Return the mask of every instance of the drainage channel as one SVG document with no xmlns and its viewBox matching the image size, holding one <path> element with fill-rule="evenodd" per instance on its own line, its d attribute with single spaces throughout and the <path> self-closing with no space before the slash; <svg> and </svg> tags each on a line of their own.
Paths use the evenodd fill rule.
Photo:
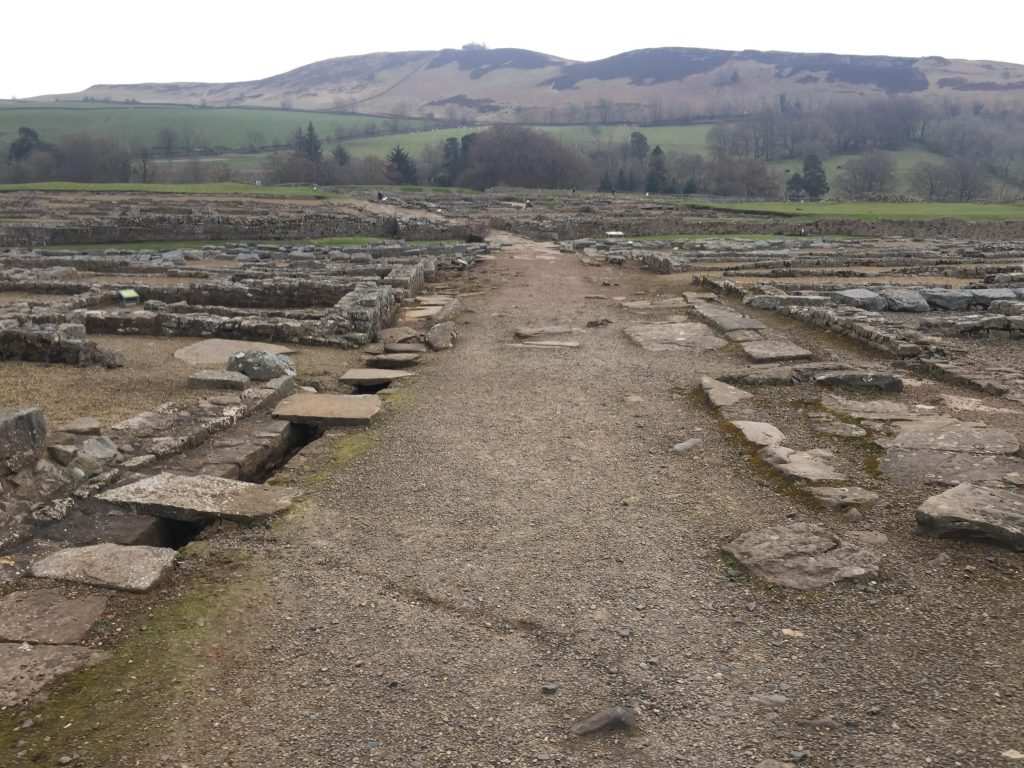
<svg viewBox="0 0 1024 768">
<path fill-rule="evenodd" d="M 197 447 L 145 467 L 144 474 L 151 475 L 166 472 L 189 475 L 204 474 L 256 484 L 264 483 L 283 467 L 301 450 L 322 436 L 323 430 L 319 427 L 272 420 L 268 415 L 257 415 L 238 424 Z M 53 541 L 72 546 L 82 546 L 104 543 L 182 548 L 199 536 L 209 523 L 181 521 L 135 513 L 96 498 L 76 499 L 62 519 L 36 522 L 32 538 L 37 541 Z"/>
</svg>

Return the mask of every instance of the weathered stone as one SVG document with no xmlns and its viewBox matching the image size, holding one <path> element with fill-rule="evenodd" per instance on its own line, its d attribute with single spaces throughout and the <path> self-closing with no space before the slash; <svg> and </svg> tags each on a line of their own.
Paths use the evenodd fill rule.
<svg viewBox="0 0 1024 768">
<path fill-rule="evenodd" d="M 363 387 L 385 385 L 416 375 L 413 373 L 385 368 L 357 368 L 346 371 L 339 379 L 340 383 L 356 387 Z"/>
<path fill-rule="evenodd" d="M 25 408 L 0 408 L 0 475 L 13 474 L 34 463 L 43 452 L 47 433 L 47 424 L 42 410 L 34 407 Z"/>
<path fill-rule="evenodd" d="M 367 360 L 375 367 L 382 368 L 400 369 L 415 366 L 419 362 L 421 355 L 417 353 L 386 353 L 371 357 Z"/>
<path fill-rule="evenodd" d="M 282 377 L 295 376 L 295 369 L 290 360 L 285 356 L 258 350 L 251 350 L 233 354 L 227 360 L 227 372 L 239 372 L 256 382 L 265 382 Z"/>
<path fill-rule="evenodd" d="M 360 425 L 368 423 L 378 414 L 382 406 L 382 400 L 376 395 L 345 395 L 300 393 L 292 396 L 279 403 L 272 414 L 275 419 L 287 420 L 296 423 L 317 425 L 326 427 L 335 426 Z"/>
<path fill-rule="evenodd" d="M 903 379 L 893 374 L 865 371 L 846 370 L 828 372 L 817 374 L 814 378 L 815 383 L 822 386 L 882 391 L 895 393 L 902 392 L 904 387 Z"/>
<path fill-rule="evenodd" d="M 926 288 L 919 291 L 932 308 L 943 310 L 966 310 L 970 305 L 973 299 L 971 292 L 963 290 L 956 290 L 933 288 Z"/>
<path fill-rule="evenodd" d="M 33 563 L 30 570 L 32 577 L 69 581 L 133 592 L 147 592 L 161 582 L 172 570 L 176 554 L 173 549 L 141 546 L 125 546 L 114 544 L 100 544 L 61 550 Z"/>
<path fill-rule="evenodd" d="M 191 375 L 188 380 L 189 387 L 199 389 L 236 390 L 244 390 L 250 385 L 251 379 L 243 373 L 237 371 L 215 370 L 201 370 Z"/>
<path fill-rule="evenodd" d="M 405 342 L 406 343 L 391 343 L 385 344 L 383 350 L 385 354 L 422 354 L 426 353 L 430 350 L 425 344 Z"/>
<path fill-rule="evenodd" d="M 881 461 L 880 468 L 886 477 L 900 484 L 911 485 L 922 482 L 947 486 L 954 486 L 964 482 L 986 485 L 1003 485 L 1007 475 L 1017 472 L 1024 472 L 1024 459 L 1000 454 L 983 454 L 928 450 L 912 450 L 888 449 Z"/>
<path fill-rule="evenodd" d="M 886 299 L 889 311 L 900 312 L 927 312 L 931 309 L 927 301 L 920 292 L 910 289 L 891 288 L 882 292 L 882 296 Z"/>
<path fill-rule="evenodd" d="M 71 464 L 77 456 L 78 448 L 72 444 L 55 444 L 48 447 L 48 454 L 56 463 L 62 466 L 67 466 Z"/>
<path fill-rule="evenodd" d="M 815 424 L 814 429 L 821 434 L 838 437 L 851 438 L 862 438 L 867 436 L 868 432 L 864 429 L 855 425 L 842 422 L 829 421 Z"/>
<path fill-rule="evenodd" d="M 829 409 L 858 420 L 885 421 L 910 421 L 918 419 L 919 415 L 915 413 L 904 403 L 886 400 L 868 401 L 849 400 L 833 395 L 826 395 L 823 399 L 823 405 Z"/>
<path fill-rule="evenodd" d="M 834 297 L 838 303 L 854 306 L 863 309 L 875 311 L 883 311 L 888 307 L 888 303 L 886 299 L 873 291 L 866 289 L 859 288 L 835 292 Z"/>
<path fill-rule="evenodd" d="M 602 710 L 579 722 L 572 726 L 571 731 L 575 736 L 582 736 L 606 730 L 630 730 L 636 727 L 636 714 L 632 709 L 619 706 Z"/>
<path fill-rule="evenodd" d="M 830 451 L 819 449 L 808 451 L 798 451 L 776 444 L 765 446 L 759 453 L 759 457 L 789 479 L 811 482 L 823 482 L 841 481 L 846 478 L 833 468 L 825 459 L 833 457 Z"/>
<path fill-rule="evenodd" d="M 385 328 L 380 332 L 379 337 L 380 341 L 387 345 L 413 342 L 414 343 L 420 341 L 422 335 L 420 331 L 407 327 L 400 327 Z"/>
<path fill-rule="evenodd" d="M 510 346 L 522 348 L 566 349 L 577 349 L 581 346 L 580 342 L 564 340 L 535 340 L 531 341 L 525 341 L 511 344 Z"/>
<path fill-rule="evenodd" d="M 65 598 L 59 589 L 38 589 L 12 593 L 0 599 L 0 642 L 22 642 L 52 644 L 71 644 L 80 642 L 106 609 L 107 598 L 103 596 L 82 596 L 72 599 Z"/>
<path fill-rule="evenodd" d="M 701 386 L 709 402 L 717 409 L 721 409 L 738 404 L 753 397 L 750 393 L 706 376 L 701 378 Z"/>
<path fill-rule="evenodd" d="M 1024 496 L 1014 492 L 965 483 L 926 500 L 918 509 L 917 520 L 925 530 L 939 536 L 981 536 L 996 540 L 1018 550 L 1024 551 Z"/>
<path fill-rule="evenodd" d="M 984 454 L 1017 454 L 1021 447 L 1018 438 L 1010 432 L 978 423 L 963 422 L 949 417 L 931 416 L 911 422 L 900 423 L 898 433 L 895 437 L 878 441 L 883 447 L 916 450 L 929 450 Z"/>
<path fill-rule="evenodd" d="M 170 473 L 162 473 L 102 493 L 98 498 L 136 513 L 190 522 L 217 519 L 250 522 L 280 514 L 288 509 L 297 493 L 288 489 L 203 475 L 181 475 Z"/>
<path fill-rule="evenodd" d="M 756 363 L 765 363 L 790 361 L 810 359 L 814 355 L 809 351 L 789 341 L 778 339 L 766 339 L 742 343 L 741 347 L 750 360 Z"/>
<path fill-rule="evenodd" d="M 177 350 L 174 354 L 175 358 L 193 366 L 212 367 L 222 367 L 228 359 L 239 352 L 260 351 L 280 355 L 292 354 L 293 350 L 281 345 L 250 341 L 230 339 L 218 339 L 214 338 L 194 343 Z"/>
<path fill-rule="evenodd" d="M 763 447 L 778 445 L 785 441 L 786 437 L 777 427 L 768 423 L 747 421 L 731 421 L 730 424 L 739 430 L 746 441 L 756 446 Z"/>
<path fill-rule="evenodd" d="M 702 323 L 684 322 L 667 322 L 663 323 L 650 323 L 631 326 L 624 329 L 626 335 L 645 350 L 653 352 L 684 352 L 697 353 L 719 349 L 726 346 L 728 342 L 716 336 L 708 326 Z"/>
<path fill-rule="evenodd" d="M 764 337 L 759 331 L 749 330 L 737 330 L 724 333 L 726 339 L 731 342 L 740 342 L 755 341 L 763 339 Z"/>
<path fill-rule="evenodd" d="M 879 499 L 879 495 L 859 487 L 817 487 L 809 489 L 809 493 L 824 506 L 828 509 L 835 512 L 842 512 L 852 508 L 867 509 L 873 506 Z"/>
<path fill-rule="evenodd" d="M 28 700 L 59 677 L 98 662 L 106 658 L 108 654 L 85 647 L 62 645 L 37 645 L 29 646 L 13 643 L 0 643 L 0 707 L 14 706 Z"/>
<path fill-rule="evenodd" d="M 59 427 L 58 432 L 79 435 L 99 435 L 101 432 L 101 424 L 98 419 L 91 417 L 82 417 L 74 420 Z"/>
<path fill-rule="evenodd" d="M 444 350 L 453 348 L 457 335 L 455 324 L 450 321 L 445 321 L 437 324 L 430 328 L 426 335 L 426 343 L 429 348 L 434 351 Z"/>
<path fill-rule="evenodd" d="M 724 547 L 724 551 L 731 555 L 754 575 L 770 582 L 794 589 L 809 590 L 824 587 L 842 580 L 876 577 L 881 556 L 871 550 L 844 541 L 820 526 L 808 523 L 790 523 L 745 533 Z"/>
<path fill-rule="evenodd" d="M 708 323 L 721 332 L 726 333 L 743 330 L 763 331 L 767 328 L 764 323 L 756 319 L 744 316 L 722 305 L 701 302 L 693 305 L 691 311 L 704 321 Z"/>
</svg>

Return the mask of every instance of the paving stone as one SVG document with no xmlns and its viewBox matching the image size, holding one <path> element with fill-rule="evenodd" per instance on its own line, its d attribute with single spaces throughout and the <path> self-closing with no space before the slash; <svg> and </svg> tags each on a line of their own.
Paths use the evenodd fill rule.
<svg viewBox="0 0 1024 768">
<path fill-rule="evenodd" d="M 135 513 L 191 522 L 219 519 L 247 522 L 267 518 L 287 511 L 297 492 L 283 488 L 203 475 L 183 475 L 164 472 L 102 493 L 97 498 Z M 217 463 L 216 458 L 211 458 L 211 463 Z"/>
<path fill-rule="evenodd" d="M 762 340 L 764 337 L 760 332 L 752 330 L 738 330 L 724 333 L 725 338 L 731 342 L 743 342 Z"/>
<path fill-rule="evenodd" d="M 12 707 L 30 699 L 59 677 L 107 659 L 108 654 L 86 647 L 62 645 L 27 645 L 11 643 L 0 643 L 0 707 Z"/>
<path fill-rule="evenodd" d="M 730 424 L 738 429 L 746 440 L 756 446 L 764 447 L 779 445 L 785 441 L 786 437 L 778 428 L 771 424 L 762 422 L 744 421 L 731 421 Z"/>
<path fill-rule="evenodd" d="M 918 420 L 899 424 L 899 433 L 894 437 L 877 440 L 882 447 L 912 450 L 929 450 L 984 454 L 1017 454 L 1021 447 L 1018 438 L 1010 432 L 980 423 L 963 422 L 949 417 L 929 416 Z"/>
<path fill-rule="evenodd" d="M 764 447 L 758 454 L 760 458 L 772 466 L 785 477 L 792 480 L 812 482 L 829 482 L 842 481 L 846 478 L 832 467 L 827 460 L 833 456 L 830 451 L 819 449 L 808 451 L 798 451 L 776 444 Z"/>
<path fill-rule="evenodd" d="M 347 370 L 339 379 L 340 383 L 357 387 L 366 386 L 388 385 L 396 381 L 414 376 L 413 373 L 385 368 L 356 368 Z"/>
<path fill-rule="evenodd" d="M 238 352 L 259 351 L 275 354 L 285 355 L 293 353 L 293 349 L 279 345 L 259 342 L 229 339 L 208 339 L 184 347 L 175 351 L 174 357 L 192 366 L 208 368 L 223 368 L 229 358 Z"/>
<path fill-rule="evenodd" d="M 750 393 L 706 376 L 701 378 L 701 386 L 709 402 L 717 409 L 721 409 L 738 404 L 753 397 Z"/>
<path fill-rule="evenodd" d="M 829 409 L 858 420 L 883 421 L 911 421 L 920 418 L 920 414 L 914 412 L 903 402 L 884 400 L 866 401 L 850 400 L 834 395 L 825 395 L 821 403 Z"/>
<path fill-rule="evenodd" d="M 766 363 L 792 361 L 809 359 L 814 355 L 809 351 L 789 341 L 778 339 L 766 339 L 758 341 L 745 342 L 740 345 L 749 359 L 756 363 Z"/>
<path fill-rule="evenodd" d="M 814 430 L 822 434 L 838 437 L 851 438 L 862 438 L 867 436 L 868 432 L 864 429 L 855 425 L 842 422 L 826 422 L 814 424 Z"/>
<path fill-rule="evenodd" d="M 756 319 L 744 316 L 724 306 L 710 303 L 695 303 L 691 310 L 695 314 L 701 319 L 708 323 L 721 332 L 726 333 L 744 330 L 762 331 L 767 329 L 764 323 Z"/>
<path fill-rule="evenodd" d="M 697 353 L 719 349 L 726 346 L 728 342 L 717 336 L 706 324 L 690 322 L 666 322 L 664 323 L 650 323 L 631 326 L 624 329 L 626 335 L 645 350 L 653 352 L 684 352 Z"/>
<path fill-rule="evenodd" d="M 237 371 L 217 370 L 202 370 L 191 375 L 188 380 L 189 388 L 227 390 L 244 390 L 250 385 L 251 379 L 243 373 Z"/>
<path fill-rule="evenodd" d="M 85 595 L 72 599 L 66 598 L 58 589 L 38 589 L 12 593 L 0 599 L 0 642 L 24 642 L 56 645 L 79 643 L 106 609 L 107 597 L 98 595 Z"/>
<path fill-rule="evenodd" d="M 1003 485 L 1007 475 L 1017 472 L 1024 472 L 1024 460 L 1016 457 L 998 454 L 982 454 L 927 450 L 905 450 L 889 448 L 880 462 L 880 469 L 887 478 L 902 485 L 913 485 L 922 482 L 946 486 L 953 486 L 966 482 L 984 485 Z"/>
<path fill-rule="evenodd" d="M 297 423 L 319 425 L 324 427 L 368 424 L 380 411 L 383 403 L 378 395 L 345 395 L 300 393 L 289 397 L 277 405 L 272 417 Z"/>
<path fill-rule="evenodd" d="M 1018 550 L 1024 551 L 1024 494 L 965 483 L 926 500 L 918 509 L 917 520 L 924 530 L 939 536 L 979 536 L 993 539 Z"/>
<path fill-rule="evenodd" d="M 877 576 L 881 556 L 873 550 L 841 539 L 820 526 L 809 523 L 791 523 L 745 533 L 723 548 L 756 577 L 793 589 L 810 590 L 825 587 L 842 580 L 871 578 Z"/>
<path fill-rule="evenodd" d="M 511 344 L 510 346 L 522 348 L 569 349 L 577 349 L 581 346 L 580 342 L 574 341 L 550 340 L 537 340 L 535 341 L 525 341 Z"/>
<path fill-rule="evenodd" d="M 421 358 L 421 355 L 417 353 L 386 353 L 371 357 L 368 360 L 374 367 L 398 369 L 410 367 L 417 365 Z"/>
<path fill-rule="evenodd" d="M 105 543 L 96 545 L 61 550 L 33 563 L 30 569 L 31 575 L 35 577 L 69 581 L 133 592 L 147 592 L 161 582 L 172 570 L 176 553 L 173 549 L 141 546 L 127 546 Z"/>
</svg>

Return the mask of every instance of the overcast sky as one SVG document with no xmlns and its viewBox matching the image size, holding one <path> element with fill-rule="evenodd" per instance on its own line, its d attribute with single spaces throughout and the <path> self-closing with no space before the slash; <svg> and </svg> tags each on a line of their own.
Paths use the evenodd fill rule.
<svg viewBox="0 0 1024 768">
<path fill-rule="evenodd" d="M 681 0 L 629 2 L 538 0 L 408 2 L 404 0 L 299 0 L 295 2 L 238 2 L 234 0 L 177 0 L 157 3 L 145 0 L 53 0 L 43 5 L 17 4 L 24 11 L 4 14 L 7 29 L 0 43 L 0 98 L 77 91 L 96 83 L 251 80 L 273 75 L 321 59 L 378 51 L 429 50 L 481 41 L 491 47 L 521 47 L 577 60 L 592 60 L 638 48 L 673 46 L 924 56 L 931 55 L 1024 63 L 1024 46 L 1021 42 L 1024 3 L 1019 0 L 980 0 L 967 4 L 945 0 L 859 0 L 847 3 L 800 0 L 728 0 L 710 3 Z"/>
</svg>

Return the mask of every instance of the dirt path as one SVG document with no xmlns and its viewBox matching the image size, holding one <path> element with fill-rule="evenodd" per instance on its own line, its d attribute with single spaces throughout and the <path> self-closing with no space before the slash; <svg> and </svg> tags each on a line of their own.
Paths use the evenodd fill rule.
<svg viewBox="0 0 1024 768">
<path fill-rule="evenodd" d="M 1004 750 L 1023 750 L 1020 573 L 1003 568 L 1004 551 L 906 537 L 895 542 L 892 573 L 876 585 L 840 587 L 809 595 L 768 588 L 733 573 L 717 555 L 720 542 L 754 526 L 823 516 L 775 487 L 693 393 L 701 374 L 741 364 L 731 351 L 699 357 L 644 352 L 626 339 L 621 328 L 637 319 L 592 294 L 622 295 L 660 285 L 652 274 L 588 268 L 543 246 L 519 244 L 479 270 L 485 294 L 468 298 L 457 349 L 431 358 L 379 428 L 330 449 L 348 459 L 343 468 L 325 473 L 301 512 L 273 530 L 227 537 L 254 562 L 238 573 L 260 581 L 259 594 L 230 613 L 231 632 L 188 647 L 204 664 L 191 680 L 174 679 L 137 712 L 131 736 L 115 750 L 125 766 L 658 766 L 743 767 L 771 758 L 839 768 L 1008 765 Z M 523 349 L 509 346 L 516 325 L 584 324 L 602 317 L 614 324 L 580 333 L 578 350 Z M 572 723 L 609 705 L 628 705 L 639 713 L 637 731 L 579 738 L 568 733 Z M 104 741 L 102 726 L 81 738 L 80 765 L 112 765 L 90 756 Z M 704 447 L 684 457 L 671 454 L 673 443 L 704 436 Z M 954 554 L 952 564 L 930 564 L 942 551 Z"/>
</svg>

